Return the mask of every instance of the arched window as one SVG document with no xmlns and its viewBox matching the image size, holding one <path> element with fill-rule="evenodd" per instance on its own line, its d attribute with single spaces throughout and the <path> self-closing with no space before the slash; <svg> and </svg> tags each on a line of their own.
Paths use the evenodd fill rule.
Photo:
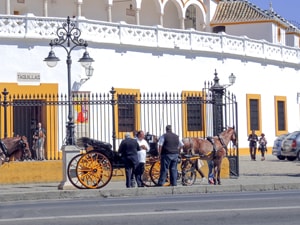
<svg viewBox="0 0 300 225">
<path fill-rule="evenodd" d="M 192 28 L 196 30 L 196 10 L 195 6 L 191 5 L 187 8 L 186 12 L 185 21 L 185 28 L 187 29 Z"/>
</svg>

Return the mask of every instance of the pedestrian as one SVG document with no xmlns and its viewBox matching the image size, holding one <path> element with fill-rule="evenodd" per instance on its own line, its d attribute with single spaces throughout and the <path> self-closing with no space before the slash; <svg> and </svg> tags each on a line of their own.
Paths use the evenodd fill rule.
<svg viewBox="0 0 300 225">
<path fill-rule="evenodd" d="M 45 151 L 44 147 L 46 136 L 46 132 L 44 128 L 42 128 L 42 123 L 40 122 L 39 121 L 38 126 L 34 133 L 33 137 L 35 145 L 35 150 L 36 160 L 45 160 Z"/>
<path fill-rule="evenodd" d="M 135 172 L 135 176 L 138 188 L 139 187 L 144 187 L 144 185 L 142 179 L 143 174 L 145 169 L 146 157 L 148 151 L 149 153 L 150 148 L 149 145 L 145 139 L 145 135 L 143 131 L 141 130 L 137 132 L 137 141 L 140 147 L 140 151 L 138 151 L 138 161 L 139 163 L 137 167 Z"/>
<path fill-rule="evenodd" d="M 259 139 L 259 147 L 258 149 L 261 153 L 261 161 L 264 161 L 265 159 L 265 153 L 267 150 L 267 146 L 266 148 L 267 144 L 267 141 L 265 137 L 265 135 L 266 134 L 262 133 L 260 138 Z"/>
<path fill-rule="evenodd" d="M 254 161 L 256 160 L 256 153 L 257 147 L 258 137 L 255 133 L 255 130 L 253 129 L 251 134 L 248 137 L 249 144 L 249 148 L 250 152 L 251 160 Z"/>
<path fill-rule="evenodd" d="M 169 172 L 170 178 L 170 185 L 173 186 L 177 186 L 177 169 L 178 159 L 179 153 L 183 145 L 182 141 L 179 138 L 179 136 L 172 132 L 172 128 L 171 125 L 167 125 L 166 128 L 166 133 L 161 136 L 158 143 L 159 147 L 158 152 L 159 152 L 160 162 L 160 175 L 157 186 L 163 186 L 166 181 L 167 175 L 168 171 Z"/>
<path fill-rule="evenodd" d="M 119 147 L 119 151 L 118 151 L 121 156 L 123 160 L 125 165 L 126 185 L 127 188 L 131 188 L 135 186 L 133 182 L 132 181 L 132 175 L 134 174 L 138 164 L 138 151 L 140 151 L 140 148 L 138 143 L 136 139 L 131 138 L 129 133 L 125 133 L 125 138 L 121 143 Z"/>
</svg>

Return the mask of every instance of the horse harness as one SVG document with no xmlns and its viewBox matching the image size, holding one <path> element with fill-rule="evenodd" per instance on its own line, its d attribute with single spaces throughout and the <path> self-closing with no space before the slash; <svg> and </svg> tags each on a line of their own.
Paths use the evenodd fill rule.
<svg viewBox="0 0 300 225">
<path fill-rule="evenodd" d="M 215 143 L 213 139 L 213 137 L 210 137 L 210 136 L 206 138 L 209 142 L 213 145 L 212 158 L 215 159 L 215 155 L 216 153 L 219 149 L 216 149 L 216 147 Z M 217 134 L 218 139 L 222 146 L 220 149 L 221 149 L 224 148 L 226 152 L 227 155 L 228 149 L 222 138 L 218 135 Z"/>
<path fill-rule="evenodd" d="M 3 141 L 3 140 L 0 139 L 0 147 L 5 155 L 8 156 L 9 156 L 8 148 L 7 147 Z M 17 147 L 11 152 L 13 152 L 18 149 L 18 146 L 20 146 L 24 152 L 24 148 L 26 147 L 26 143 L 25 145 L 23 138 L 22 140 L 22 136 L 18 142 Z"/>
<path fill-rule="evenodd" d="M 3 141 L 1 139 L 0 142 L 0 147 L 5 155 L 7 156 L 8 155 L 8 151 L 7 147 Z"/>
<path fill-rule="evenodd" d="M 212 154 L 212 157 L 214 160 L 216 152 L 220 150 L 216 148 L 215 141 L 214 142 L 213 137 L 209 136 L 205 138 L 207 139 L 205 140 L 208 140 L 213 146 L 213 151 L 209 153 L 206 155 L 201 155 L 204 156 L 210 156 L 208 155 Z M 227 155 L 228 149 L 222 138 L 218 135 L 218 139 L 220 142 L 222 146 L 221 148 L 224 148 L 226 152 Z M 192 138 L 189 138 L 190 149 L 189 150 L 191 155 L 192 153 L 193 147 L 193 143 L 191 139 Z"/>
</svg>

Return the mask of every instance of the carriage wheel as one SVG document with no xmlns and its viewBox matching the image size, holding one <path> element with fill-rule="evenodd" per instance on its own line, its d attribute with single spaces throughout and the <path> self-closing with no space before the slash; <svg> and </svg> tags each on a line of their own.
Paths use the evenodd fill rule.
<svg viewBox="0 0 300 225">
<path fill-rule="evenodd" d="M 158 180 L 160 176 L 160 161 L 156 161 L 158 162 L 153 163 L 150 169 L 150 175 L 152 182 L 156 185 L 158 184 Z M 170 185 L 170 181 L 168 173 L 167 176 L 166 180 L 164 184 L 164 186 L 168 186 Z"/>
<path fill-rule="evenodd" d="M 181 170 L 181 179 L 182 185 L 186 186 L 190 186 L 194 184 L 196 180 L 196 168 L 195 168 L 197 161 L 192 161 L 188 159 L 182 159 L 181 166 L 180 164 Z"/>
<path fill-rule="evenodd" d="M 76 170 L 77 166 L 79 160 L 82 155 L 83 154 L 79 154 L 75 156 L 70 160 L 70 161 L 67 168 L 67 175 L 69 180 L 76 188 L 81 189 L 85 189 L 86 187 L 80 183 L 80 181 L 78 179 Z"/>
<path fill-rule="evenodd" d="M 184 176 L 182 173 L 183 178 L 182 176 L 182 185 L 186 186 L 190 186 L 194 184 L 196 180 L 196 171 L 194 169 L 190 169 L 186 171 L 185 170 Z"/>
<path fill-rule="evenodd" d="M 108 184 L 112 177 L 113 168 L 108 158 L 104 155 L 103 154 L 96 151 L 92 151 L 83 155 L 82 155 L 77 164 L 76 170 L 77 172 L 77 176 L 80 183 L 87 188 L 94 189 L 96 189 L 101 188 Z"/>
<path fill-rule="evenodd" d="M 150 171 L 152 164 L 153 163 L 146 163 L 145 165 L 145 169 L 143 174 L 142 177 L 142 181 L 144 185 L 144 186 L 151 187 L 155 186 L 155 184 L 152 180 L 150 175 Z"/>
</svg>

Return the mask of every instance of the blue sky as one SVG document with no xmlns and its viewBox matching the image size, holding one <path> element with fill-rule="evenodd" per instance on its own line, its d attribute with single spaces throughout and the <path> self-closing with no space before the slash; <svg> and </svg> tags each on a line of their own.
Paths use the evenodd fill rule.
<svg viewBox="0 0 300 225">
<path fill-rule="evenodd" d="M 258 6 L 262 9 L 265 10 L 269 9 L 270 2 L 272 2 L 272 7 L 275 12 L 284 18 L 290 21 L 294 21 L 298 22 L 299 25 L 300 23 L 300 0 L 247 0 L 250 2 Z"/>
</svg>

